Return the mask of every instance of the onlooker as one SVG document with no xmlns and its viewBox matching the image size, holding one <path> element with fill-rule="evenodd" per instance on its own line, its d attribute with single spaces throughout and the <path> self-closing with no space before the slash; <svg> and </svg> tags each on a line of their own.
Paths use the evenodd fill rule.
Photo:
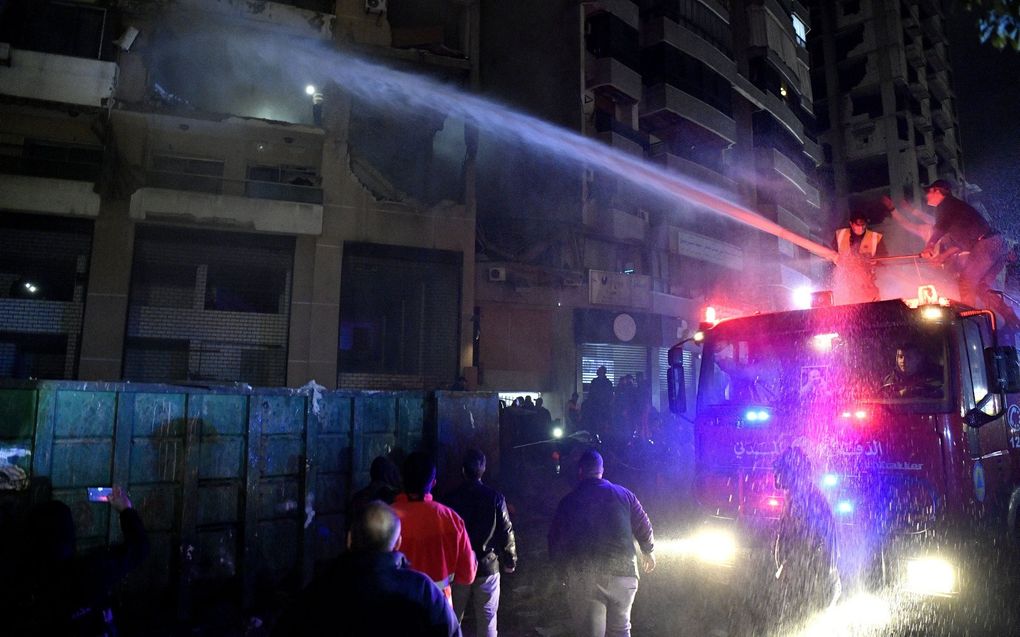
<svg viewBox="0 0 1020 637">
<path fill-rule="evenodd" d="M 776 488 L 787 491 L 786 506 L 780 521 L 775 550 L 776 576 L 776 599 L 781 620 L 791 622 L 833 604 L 840 594 L 841 584 L 837 568 L 836 525 L 829 504 L 812 480 L 810 462 L 802 450 L 792 447 L 781 453 L 774 466 Z"/>
<path fill-rule="evenodd" d="M 274 635 L 289 636 L 341 634 L 355 637 L 385 635 L 449 637 L 462 634 L 451 607 L 442 593 L 427 576 L 409 568 L 407 561 L 398 550 L 401 540 L 400 520 L 392 508 L 378 500 L 367 504 L 357 513 L 348 536 L 349 551 L 339 556 L 330 569 L 311 583 L 294 605 L 285 612 L 274 629 Z"/>
<path fill-rule="evenodd" d="M 551 414 L 548 409 L 544 407 L 544 398 L 538 397 L 535 402 L 536 418 L 539 429 L 539 433 L 542 439 L 550 435 L 550 429 L 552 421 Z"/>
<path fill-rule="evenodd" d="M 400 491 L 400 471 L 392 460 L 385 456 L 378 456 L 373 461 L 370 468 L 370 474 L 371 482 L 352 496 L 352 511 L 356 514 L 358 510 L 374 500 L 378 500 L 388 504 L 392 504 L 396 496 Z"/>
<path fill-rule="evenodd" d="M 123 543 L 87 556 L 78 556 L 76 550 L 76 531 L 70 508 L 63 502 L 52 500 L 40 504 L 30 513 L 21 564 L 10 577 L 19 584 L 16 593 L 25 596 L 17 603 L 18 611 L 4 621 L 13 620 L 17 626 L 7 626 L 11 634 L 40 635 L 93 635 L 116 634 L 111 599 L 112 589 L 144 560 L 149 550 L 149 544 L 144 527 L 127 494 L 120 486 L 114 486 L 108 500 L 111 507 L 118 512 Z"/>
<path fill-rule="evenodd" d="M 926 188 L 926 203 L 936 209 L 935 223 L 921 256 L 939 264 L 957 253 L 969 252 L 969 256 L 959 269 L 958 276 L 960 300 L 971 306 L 991 309 L 1001 315 L 1013 329 L 1020 328 L 1020 321 L 1013 309 L 999 294 L 992 292 L 994 282 L 1004 266 L 1008 249 L 1003 236 L 997 231 L 970 205 L 954 196 L 948 181 L 939 179 Z M 936 256 L 936 246 L 941 241 L 949 245 Z"/>
<path fill-rule="evenodd" d="M 472 449 L 465 454 L 462 469 L 465 482 L 443 500 L 463 518 L 477 561 L 477 575 L 472 583 L 454 583 L 452 590 L 454 606 L 458 619 L 462 621 L 468 604 L 473 598 L 477 632 L 492 637 L 497 636 L 497 617 L 500 595 L 500 565 L 505 573 L 514 573 L 517 559 L 515 537 L 503 494 L 481 483 L 486 467 L 486 457 L 480 450 Z"/>
<path fill-rule="evenodd" d="M 581 430 L 582 422 L 581 418 L 582 410 L 579 400 L 579 396 L 577 392 L 573 392 L 566 405 L 567 422 L 570 432 Z"/>
<path fill-rule="evenodd" d="M 403 550 L 413 568 L 426 574 L 443 590 L 447 598 L 451 598 L 451 582 L 470 583 L 475 580 L 477 569 L 476 561 L 463 520 L 455 511 L 433 500 L 431 491 L 435 484 L 436 468 L 430 456 L 423 452 L 413 452 L 406 459 L 403 466 L 403 480 L 405 492 L 397 496 L 393 506 L 400 518 L 403 530 Z"/>
<path fill-rule="evenodd" d="M 851 213 L 848 226 L 838 229 L 835 234 L 834 245 L 838 255 L 833 274 L 833 285 L 837 303 L 861 303 L 879 300 L 879 290 L 876 283 L 876 274 L 872 260 L 878 257 L 886 256 L 885 246 L 882 242 L 882 234 L 868 229 L 868 219 L 861 213 Z"/>
<path fill-rule="evenodd" d="M 599 366 L 596 372 L 596 376 L 590 383 L 588 395 L 583 405 L 583 418 L 586 430 L 604 437 L 608 433 L 612 417 L 612 411 L 614 395 L 613 383 L 607 376 L 607 370 L 605 366 Z"/>
<path fill-rule="evenodd" d="M 640 546 L 643 571 L 647 573 L 655 569 L 653 530 L 649 520 L 636 496 L 625 488 L 603 479 L 603 459 L 597 451 L 589 450 L 584 453 L 578 463 L 579 485 L 559 502 L 548 536 L 550 558 L 566 579 L 568 604 L 578 637 L 613 635 L 630 636 L 630 612 L 638 586 L 638 572 L 634 547 L 635 539 Z"/>
</svg>

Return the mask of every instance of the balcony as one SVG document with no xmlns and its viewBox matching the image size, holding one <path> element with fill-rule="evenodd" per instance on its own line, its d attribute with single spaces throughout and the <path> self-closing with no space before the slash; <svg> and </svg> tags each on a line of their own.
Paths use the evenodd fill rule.
<svg viewBox="0 0 1020 637">
<path fill-rule="evenodd" d="M 38 213 L 97 218 L 100 206 L 100 196 L 94 192 L 94 184 L 90 182 L 73 180 L 6 174 L 0 174 L 0 192 L 3 192 L 3 207 L 7 209 Z"/>
<path fill-rule="evenodd" d="M 918 162 L 926 166 L 930 166 L 937 163 L 937 157 L 935 151 L 926 146 L 922 147 L 916 147 L 915 150 Z"/>
<path fill-rule="evenodd" d="M 930 96 L 926 81 L 922 79 L 917 79 L 908 84 L 908 88 L 913 98 L 919 101 L 928 99 Z"/>
<path fill-rule="evenodd" d="M 947 99 L 952 95 L 945 77 L 945 73 L 938 73 L 928 75 L 928 87 L 931 94 L 937 101 L 942 101 Z"/>
<path fill-rule="evenodd" d="M 951 161 L 957 159 L 958 148 L 954 134 L 951 130 L 945 132 L 941 135 L 935 135 L 935 150 L 938 155 L 947 161 Z"/>
<path fill-rule="evenodd" d="M 951 130 L 953 125 L 952 119 L 944 109 L 940 108 L 932 111 L 932 120 L 936 127 L 943 131 Z"/>
<path fill-rule="evenodd" d="M 920 68 L 925 66 L 926 62 L 925 56 L 920 43 L 916 42 L 905 46 L 904 51 L 907 62 L 916 68 Z"/>
<path fill-rule="evenodd" d="M 666 150 L 659 152 L 653 150 L 651 160 L 670 171 L 689 177 L 701 183 L 733 196 L 739 194 L 739 187 L 736 181 L 710 168 L 703 165 L 676 155 Z"/>
<path fill-rule="evenodd" d="M 682 120 L 690 121 L 730 142 L 736 142 L 736 125 L 734 120 L 706 103 L 672 85 L 662 83 L 645 87 L 640 114 L 643 129 L 654 131 L 670 129 Z"/>
<path fill-rule="evenodd" d="M 915 114 L 913 117 L 914 129 L 922 133 L 926 133 L 932 131 L 932 119 L 922 114 Z"/>
<path fill-rule="evenodd" d="M 245 180 L 230 180 L 203 175 L 184 181 L 185 177 L 179 174 L 150 174 L 150 184 L 135 191 L 130 198 L 130 217 L 139 220 L 161 219 L 213 224 L 235 228 L 289 234 L 321 235 L 323 210 L 322 204 L 289 200 L 285 201 L 239 194 L 246 193 L 297 196 L 294 189 L 302 187 Z M 223 195 L 224 191 L 239 193 Z"/>
<path fill-rule="evenodd" d="M 918 37 L 920 35 L 921 31 L 919 22 L 915 16 L 911 14 L 902 17 L 902 26 L 905 33 L 914 38 Z"/>
<path fill-rule="evenodd" d="M 598 234 L 615 240 L 633 243 L 642 243 L 646 239 L 649 223 L 646 216 L 638 216 L 622 210 L 610 207 L 594 206 L 588 206 L 583 213 L 584 224 Z"/>
<path fill-rule="evenodd" d="M 115 91 L 119 67 L 112 62 L 25 50 L 11 49 L 9 64 L 0 66 L 0 93 L 18 98 L 102 108 Z"/>
<path fill-rule="evenodd" d="M 616 98 L 624 101 L 635 102 L 641 98 L 642 86 L 641 76 L 618 60 L 612 57 L 596 58 L 588 55 L 585 72 L 585 88 L 594 92 L 608 92 Z"/>
<path fill-rule="evenodd" d="M 766 168 L 773 170 L 779 175 L 788 181 L 791 185 L 804 194 L 807 202 L 816 207 L 820 205 L 820 194 L 817 188 L 810 184 L 808 177 L 795 162 L 775 148 L 760 148 L 755 150 Z"/>
</svg>

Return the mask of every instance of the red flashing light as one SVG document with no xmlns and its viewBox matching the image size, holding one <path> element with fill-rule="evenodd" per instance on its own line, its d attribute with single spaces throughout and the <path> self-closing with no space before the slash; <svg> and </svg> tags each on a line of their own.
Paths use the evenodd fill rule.
<svg viewBox="0 0 1020 637">
<path fill-rule="evenodd" d="M 769 497 L 766 502 L 769 507 L 775 508 L 779 507 L 782 503 L 780 499 L 775 497 Z"/>
<path fill-rule="evenodd" d="M 716 310 L 713 306 L 709 306 L 705 308 L 705 322 L 710 323 L 717 323 L 717 314 Z"/>
</svg>

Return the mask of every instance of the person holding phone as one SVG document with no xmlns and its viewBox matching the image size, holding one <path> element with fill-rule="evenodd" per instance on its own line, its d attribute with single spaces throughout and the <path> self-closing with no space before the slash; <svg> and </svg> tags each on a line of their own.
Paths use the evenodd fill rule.
<svg viewBox="0 0 1020 637">
<path fill-rule="evenodd" d="M 110 506 L 118 513 L 123 542 L 92 554 L 79 556 L 76 550 L 76 532 L 71 510 L 64 502 L 53 500 L 41 503 L 30 512 L 22 545 L 25 549 L 17 566 L 17 576 L 10 581 L 17 582 L 17 589 L 4 597 L 4 604 L 11 604 L 7 617 L 12 619 L 16 627 L 11 634 L 40 635 L 116 635 L 110 598 L 113 588 L 144 560 L 149 550 L 149 542 L 141 519 L 124 489 L 115 484 L 105 496 Z M 90 500 L 105 495 L 91 490 Z"/>
</svg>

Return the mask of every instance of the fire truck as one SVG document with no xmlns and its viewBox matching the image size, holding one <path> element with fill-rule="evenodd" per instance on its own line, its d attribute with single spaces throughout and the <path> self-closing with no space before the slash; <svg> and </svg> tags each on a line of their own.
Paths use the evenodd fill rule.
<svg viewBox="0 0 1020 637">
<path fill-rule="evenodd" d="M 1020 372 L 1015 346 L 1001 344 L 994 314 L 941 298 L 932 286 L 923 286 L 915 298 L 836 306 L 823 302 L 812 308 L 702 322 L 699 333 L 669 350 L 668 382 L 671 411 L 688 414 L 683 351 L 700 344 L 700 367 L 694 399 L 695 493 L 705 521 L 685 542 L 691 555 L 704 562 L 732 570 L 770 572 L 776 527 L 784 507 L 784 493 L 776 487 L 772 465 L 785 449 L 799 446 L 810 459 L 815 483 L 829 502 L 838 527 L 839 567 L 846 591 L 849 582 L 899 586 L 926 595 L 957 597 L 968 579 L 967 562 L 959 547 L 988 533 L 1017 536 L 1020 505 Z"/>
</svg>

